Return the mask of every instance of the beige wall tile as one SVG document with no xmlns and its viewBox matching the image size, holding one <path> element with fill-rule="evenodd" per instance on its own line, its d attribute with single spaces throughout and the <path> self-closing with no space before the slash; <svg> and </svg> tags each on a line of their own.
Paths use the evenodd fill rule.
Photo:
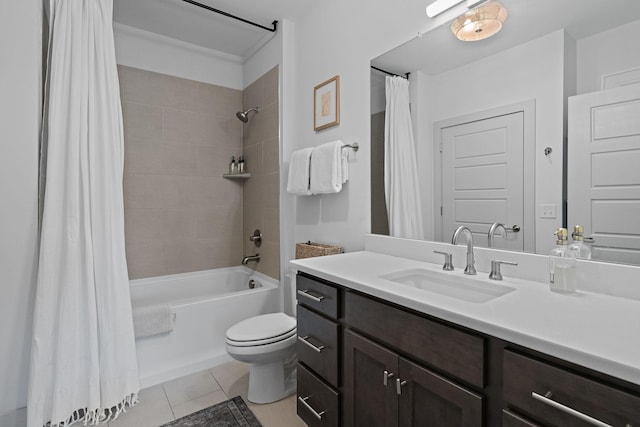
<svg viewBox="0 0 640 427">
<path fill-rule="evenodd" d="M 129 277 L 132 279 L 161 276 L 169 273 L 166 269 L 164 263 L 161 262 L 163 258 L 163 240 L 159 238 L 149 239 L 133 239 L 127 235 L 126 244 L 126 252 Z"/>
<path fill-rule="evenodd" d="M 261 269 L 273 277 L 278 277 L 278 183 L 278 148 L 277 69 L 272 70 L 244 91 L 220 87 L 126 67 L 119 66 L 125 128 L 125 218 L 127 254 L 131 279 L 238 265 L 245 254 L 255 253 L 256 248 L 247 238 L 256 228 L 265 228 L 268 244 L 259 249 L 265 256 Z M 245 155 L 248 169 L 254 177 L 246 181 L 222 179 L 222 174 L 227 172 L 231 156 L 237 157 Z M 235 112 L 249 107 L 263 106 L 263 96 L 270 105 L 244 125 L 235 116 Z M 264 157 L 263 144 L 269 147 L 268 158 Z"/>
<path fill-rule="evenodd" d="M 231 156 L 233 156 L 237 162 L 240 152 L 239 147 L 231 147 L 226 145 L 224 146 L 198 146 L 197 149 L 198 153 L 197 158 L 197 174 L 201 176 L 210 176 L 219 177 L 229 172 L 229 164 L 231 160 Z"/>
<path fill-rule="evenodd" d="M 279 126 L 279 122 L 278 118 L 279 114 L 278 107 L 278 103 L 274 103 L 264 108 L 247 123 L 244 125 L 243 134 L 243 146 L 247 147 L 268 139 L 278 138 L 279 134 L 278 130 Z"/>
<path fill-rule="evenodd" d="M 239 90 L 208 84 L 204 83 L 199 83 L 198 88 L 198 112 L 205 113 L 229 119 L 234 119 L 236 113 L 242 109 L 242 92 Z"/>
<path fill-rule="evenodd" d="M 128 102 L 122 103 L 123 115 L 123 120 L 125 141 L 132 139 L 147 140 L 161 142 L 163 134 L 163 125 L 162 108 L 155 106 L 151 106 Z"/>
<path fill-rule="evenodd" d="M 134 240 L 139 239 L 154 239 L 162 237 L 162 229 L 164 225 L 163 216 L 163 210 L 153 208 L 137 209 L 125 207 L 125 236 L 126 240 L 130 239 Z"/>
<path fill-rule="evenodd" d="M 162 212 L 162 229 L 161 233 L 162 237 L 168 240 L 175 238 L 178 239 L 195 239 L 199 236 L 197 235 L 198 225 L 198 212 L 194 209 L 164 209 Z"/>
<path fill-rule="evenodd" d="M 126 102 L 133 102 L 150 105 L 182 109 L 196 111 L 198 106 L 198 82 L 181 78 L 129 67 L 123 67 L 125 70 L 124 75 L 125 89 L 123 93 L 123 100 Z"/>
<path fill-rule="evenodd" d="M 262 144 L 260 143 L 244 148 L 243 151 L 246 164 L 246 169 L 255 177 L 260 177 L 263 173 L 263 161 Z"/>
<path fill-rule="evenodd" d="M 127 208 L 162 208 L 164 204 L 163 192 L 158 187 L 158 176 L 153 175 L 135 174 L 125 174 L 123 186 L 124 194 L 124 203 Z"/>
<path fill-rule="evenodd" d="M 198 222 L 197 237 L 201 239 L 206 239 L 215 238 L 223 235 L 232 238 L 241 238 L 243 230 L 243 212 L 242 205 L 235 203 L 228 203 L 212 209 L 197 210 Z"/>
<path fill-rule="evenodd" d="M 258 271 L 271 277 L 276 279 L 280 279 L 279 266 L 279 245 L 277 244 L 263 243 L 259 251 L 261 258 L 260 262 L 257 268 Z"/>
<path fill-rule="evenodd" d="M 228 119 L 220 119 L 203 113 L 164 108 L 164 140 L 168 142 L 183 144 L 216 145 L 220 145 L 231 144 L 228 137 L 229 133 Z"/>
<path fill-rule="evenodd" d="M 280 229 L 279 218 L 279 208 L 263 208 L 261 212 L 263 226 L 266 231 L 266 234 L 264 234 L 264 241 L 268 243 L 277 244 L 279 245 L 280 241 L 279 236 Z"/>
<path fill-rule="evenodd" d="M 262 104 L 265 106 L 270 105 L 278 101 L 279 91 L 279 78 L 278 65 L 266 73 L 261 77 L 262 81 Z"/>
<path fill-rule="evenodd" d="M 243 94 L 243 110 L 256 107 L 262 108 L 263 104 L 262 99 L 262 77 L 254 82 L 244 89 Z"/>
<path fill-rule="evenodd" d="M 263 207 L 268 208 L 279 208 L 279 173 L 272 173 L 263 176 L 264 187 L 263 198 Z"/>
<path fill-rule="evenodd" d="M 263 165 L 263 173 L 267 174 L 279 171 L 279 138 L 274 138 L 263 141 L 262 145 Z"/>
</svg>

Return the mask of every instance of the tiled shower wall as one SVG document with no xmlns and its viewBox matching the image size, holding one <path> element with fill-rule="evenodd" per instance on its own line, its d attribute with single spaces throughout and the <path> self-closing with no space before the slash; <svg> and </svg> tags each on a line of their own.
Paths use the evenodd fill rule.
<svg viewBox="0 0 640 427">
<path fill-rule="evenodd" d="M 235 112 L 242 108 L 242 91 L 123 66 L 119 66 L 125 137 L 125 175 L 124 179 L 126 242 L 127 258 L 130 278 L 148 277 L 239 265 L 243 255 L 243 241 L 247 232 L 243 233 L 243 182 L 222 179 L 232 155 L 238 156 L 242 149 L 242 124 L 235 116 Z"/>
<path fill-rule="evenodd" d="M 266 73 L 243 91 L 243 110 L 259 106 L 260 110 L 258 114 L 250 113 L 250 121 L 243 126 L 243 151 L 247 168 L 253 176 L 244 182 L 244 253 L 248 255 L 259 253 L 262 259 L 256 266 L 257 270 L 279 280 L 279 128 L 278 79 L 278 66 Z M 261 229 L 263 236 L 262 246 L 258 248 L 248 239 L 255 229 Z"/>
</svg>

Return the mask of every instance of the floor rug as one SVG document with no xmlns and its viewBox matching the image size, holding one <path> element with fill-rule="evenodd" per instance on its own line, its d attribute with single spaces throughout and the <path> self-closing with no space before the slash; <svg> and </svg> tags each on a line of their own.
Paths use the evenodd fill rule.
<svg viewBox="0 0 640 427">
<path fill-rule="evenodd" d="M 238 396 L 224 402 L 209 407 L 165 424 L 161 427 L 258 427 L 262 426 L 240 396 Z"/>
</svg>

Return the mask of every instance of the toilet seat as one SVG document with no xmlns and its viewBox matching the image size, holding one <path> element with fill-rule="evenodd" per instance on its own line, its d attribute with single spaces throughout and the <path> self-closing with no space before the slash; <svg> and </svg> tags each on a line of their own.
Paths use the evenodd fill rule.
<svg viewBox="0 0 640 427">
<path fill-rule="evenodd" d="M 269 313 L 271 314 L 260 315 L 244 320 L 229 328 L 226 334 L 226 343 L 231 346 L 240 347 L 248 347 L 265 345 L 285 340 L 297 334 L 296 323 L 296 319 L 283 313 Z"/>
</svg>

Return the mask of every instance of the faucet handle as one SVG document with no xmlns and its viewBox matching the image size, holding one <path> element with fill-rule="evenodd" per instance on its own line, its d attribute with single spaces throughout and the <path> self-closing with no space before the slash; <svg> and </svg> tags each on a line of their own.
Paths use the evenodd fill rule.
<svg viewBox="0 0 640 427">
<path fill-rule="evenodd" d="M 519 265 L 515 262 L 496 260 L 492 260 L 491 263 L 491 271 L 489 275 L 489 279 L 496 280 L 503 280 L 503 277 L 500 270 L 500 264 L 504 264 L 516 266 Z"/>
<path fill-rule="evenodd" d="M 452 253 L 450 253 L 439 251 L 434 250 L 433 252 L 439 254 L 444 255 L 445 260 L 442 269 L 448 271 L 453 271 L 454 267 L 452 263 Z"/>
</svg>

